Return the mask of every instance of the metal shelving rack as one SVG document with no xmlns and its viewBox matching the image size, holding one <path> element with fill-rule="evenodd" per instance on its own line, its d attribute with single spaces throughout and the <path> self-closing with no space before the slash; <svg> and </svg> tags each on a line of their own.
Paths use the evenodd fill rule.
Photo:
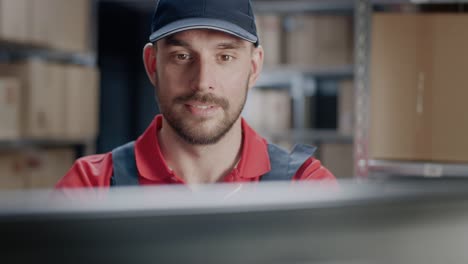
<svg viewBox="0 0 468 264">
<path fill-rule="evenodd" d="M 368 173 L 368 145 L 369 139 L 368 135 L 369 125 L 369 64 L 370 42 L 370 30 L 372 9 L 370 1 L 366 0 L 357 0 L 355 8 L 355 83 L 355 124 L 354 147 L 355 172 L 354 175 L 361 177 L 367 177 Z"/>
<path fill-rule="evenodd" d="M 14 61 L 35 58 L 43 60 L 56 62 L 59 63 L 64 63 L 80 65 L 87 66 L 95 66 L 97 60 L 95 54 L 91 53 L 85 54 L 53 50 L 41 47 L 31 46 L 23 44 L 0 43 L 0 61 Z"/>
<path fill-rule="evenodd" d="M 331 68 L 308 68 L 304 67 L 288 66 L 266 69 L 263 71 L 257 83 L 257 87 L 275 87 L 288 88 L 288 89 L 293 101 L 293 117 L 294 115 L 293 126 L 296 129 L 304 129 L 305 127 L 304 119 L 306 109 L 305 98 L 307 96 L 313 95 L 317 86 L 317 78 L 322 78 L 326 77 L 331 78 L 351 78 L 353 75 L 353 65 L 346 65 L 346 66 Z"/>
<path fill-rule="evenodd" d="M 305 97 L 313 95 L 317 89 L 317 83 L 318 79 L 329 78 L 340 79 L 353 78 L 354 72 L 354 65 L 343 65 L 336 67 L 315 67 L 288 65 L 281 65 L 275 67 L 265 68 L 262 72 L 256 86 L 258 88 L 266 87 L 270 88 L 274 87 L 288 90 L 293 102 L 293 129 L 282 132 L 272 132 L 268 137 L 274 140 L 301 141 L 314 142 L 314 144 L 329 143 L 353 143 L 353 136 L 343 135 L 333 130 L 324 130 L 306 129 L 305 124 L 306 102 Z M 254 0 L 253 4 L 257 14 L 267 13 L 284 14 L 309 13 L 316 13 L 353 14 L 354 2 L 347 0 L 329 0 L 325 1 L 313 0 Z"/>
<path fill-rule="evenodd" d="M 369 105 L 370 105 L 369 96 L 370 94 L 369 73 L 371 38 L 372 14 L 374 6 L 379 5 L 383 6 L 388 5 L 413 4 L 457 4 L 468 3 L 468 0 L 415 0 L 411 1 L 407 0 L 355 0 L 355 60 L 356 64 L 355 71 L 355 90 L 356 106 L 355 110 L 356 122 L 354 143 L 355 163 L 355 176 L 362 178 L 366 178 L 370 176 L 395 175 L 401 176 L 438 177 L 448 176 L 453 177 L 468 177 L 468 164 L 433 163 L 431 162 L 414 162 L 396 161 L 374 160 L 369 159 L 368 151 L 370 110 Z"/>
<path fill-rule="evenodd" d="M 315 78 L 322 76 L 354 77 L 355 85 L 355 116 L 354 151 L 355 177 L 366 178 L 370 176 L 388 175 L 438 177 L 447 176 L 468 177 L 468 164 L 457 164 L 441 163 L 370 160 L 368 152 L 370 120 L 370 96 L 369 78 L 370 74 L 370 58 L 372 14 L 375 7 L 402 5 L 435 4 L 457 4 L 468 3 L 468 0 L 332 0 L 328 1 L 306 0 L 293 0 L 289 1 L 279 0 L 259 0 L 254 2 L 254 6 L 259 13 L 329 12 L 354 12 L 355 40 L 355 66 L 351 65 L 333 69 L 301 69 L 290 67 L 274 69 L 266 69 L 258 82 L 259 86 L 275 86 L 289 87 L 295 105 L 293 111 L 296 118 L 293 126 L 299 130 L 278 136 L 283 137 L 289 137 L 294 139 L 298 137 L 311 137 L 316 131 L 304 131 L 303 115 L 304 111 L 304 95 L 309 95 L 315 88 Z M 346 141 L 345 137 L 338 139 Z"/>
<path fill-rule="evenodd" d="M 97 54 L 92 52 L 86 53 L 80 53 L 61 51 L 35 45 L 31 45 L 22 43 L 0 42 L 0 62 L 4 63 L 28 59 L 38 59 L 51 62 L 79 65 L 93 67 L 97 65 Z M 14 139 L 10 140 L 0 140 L 0 150 L 32 149 L 50 147 L 76 147 L 78 156 L 94 154 L 96 152 L 95 139 L 69 140 L 53 140 L 31 139 Z M 97 25 L 97 12 L 98 0 L 91 0 L 91 21 L 90 25 Z M 90 30 L 91 34 L 90 43 L 91 50 L 97 50 L 97 37 L 96 27 L 91 26 Z"/>
<path fill-rule="evenodd" d="M 95 144 L 93 139 L 87 140 L 50 140 L 20 139 L 18 140 L 0 140 L 0 150 L 22 150 L 27 149 L 48 148 L 73 147 L 77 149 L 79 156 L 95 154 Z"/>
</svg>

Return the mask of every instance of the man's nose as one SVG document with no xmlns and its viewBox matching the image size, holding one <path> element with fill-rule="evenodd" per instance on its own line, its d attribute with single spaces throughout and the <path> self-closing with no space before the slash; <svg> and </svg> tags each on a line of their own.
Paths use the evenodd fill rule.
<svg viewBox="0 0 468 264">
<path fill-rule="evenodd" d="M 196 63 L 196 65 L 193 74 L 194 74 L 193 81 L 193 90 L 204 91 L 214 90 L 216 86 L 216 81 L 215 83 L 216 75 L 215 63 L 210 61 L 205 58 L 199 58 Z"/>
</svg>

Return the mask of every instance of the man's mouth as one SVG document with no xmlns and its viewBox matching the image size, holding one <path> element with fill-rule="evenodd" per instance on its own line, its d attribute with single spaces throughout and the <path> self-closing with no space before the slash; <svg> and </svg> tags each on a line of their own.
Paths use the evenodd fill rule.
<svg viewBox="0 0 468 264">
<path fill-rule="evenodd" d="M 220 108 L 218 105 L 205 104 L 195 103 L 186 103 L 185 105 L 187 110 L 193 115 L 195 116 L 208 117 L 215 115 Z"/>
<path fill-rule="evenodd" d="M 214 107 L 216 106 L 208 105 L 190 105 L 188 106 L 194 107 L 200 109 L 209 109 Z"/>
</svg>

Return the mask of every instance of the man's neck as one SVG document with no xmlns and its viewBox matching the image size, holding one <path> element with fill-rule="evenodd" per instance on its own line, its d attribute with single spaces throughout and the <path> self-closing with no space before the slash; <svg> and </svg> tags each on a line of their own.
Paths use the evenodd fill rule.
<svg viewBox="0 0 468 264">
<path fill-rule="evenodd" d="M 228 133 L 221 139 L 217 143 L 209 145 L 194 145 L 187 142 L 177 135 L 163 118 L 163 127 L 157 132 L 157 136 L 163 157 L 170 168 L 189 185 L 196 184 L 217 182 L 232 171 L 240 160 L 242 143 L 242 134 L 241 119 L 239 118 Z"/>
</svg>

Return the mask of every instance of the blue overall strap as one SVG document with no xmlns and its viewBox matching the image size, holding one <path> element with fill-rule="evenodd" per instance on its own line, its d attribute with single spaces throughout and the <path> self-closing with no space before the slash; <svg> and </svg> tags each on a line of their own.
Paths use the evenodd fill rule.
<svg viewBox="0 0 468 264">
<path fill-rule="evenodd" d="M 287 151 L 276 145 L 269 143 L 268 146 L 268 151 L 270 160 L 271 168 L 270 172 L 262 176 L 261 181 L 280 181 L 282 180 L 287 181 L 292 180 L 295 174 L 302 164 L 313 155 L 317 148 L 312 146 L 301 144 L 295 145 L 290 155 Z"/>
<path fill-rule="evenodd" d="M 128 143 L 113 150 L 112 152 L 113 174 L 111 178 L 111 187 L 120 186 L 132 186 L 139 185 L 134 148 L 134 141 Z"/>
</svg>

